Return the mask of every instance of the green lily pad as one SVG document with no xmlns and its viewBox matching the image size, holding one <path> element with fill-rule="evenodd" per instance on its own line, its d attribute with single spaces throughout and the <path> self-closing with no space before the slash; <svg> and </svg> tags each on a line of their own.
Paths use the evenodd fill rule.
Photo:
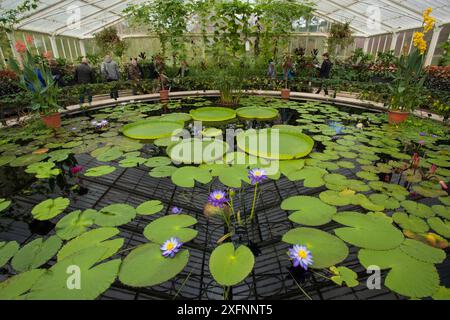
<svg viewBox="0 0 450 320">
<path fill-rule="evenodd" d="M 119 166 L 126 168 L 129 168 L 136 167 L 143 164 L 147 161 L 147 159 L 139 157 L 127 157 L 119 162 Z"/>
<path fill-rule="evenodd" d="M 158 178 L 170 177 L 177 169 L 176 167 L 172 166 L 158 166 L 160 167 L 155 167 L 149 174 L 151 177 Z"/>
<path fill-rule="evenodd" d="M 433 205 L 432 208 L 433 212 L 443 218 L 450 220 L 450 206 L 437 205 Z M 1 207 L 1 202 L 0 205 Z M 1 212 L 1 208 L 0 210 Z"/>
<path fill-rule="evenodd" d="M 170 215 L 159 218 L 148 225 L 144 230 L 144 236 L 151 241 L 161 244 L 172 237 L 176 237 L 183 243 L 190 241 L 196 237 L 199 231 L 189 228 L 190 227 L 197 223 L 196 219 L 188 215 Z"/>
<path fill-rule="evenodd" d="M 189 260 L 189 252 L 186 250 L 182 250 L 176 254 L 173 258 L 167 258 L 162 256 L 162 252 L 158 244 L 148 243 L 138 247 L 129 253 L 121 265 L 119 276 L 119 280 L 126 285 L 134 287 L 149 287 L 163 283 L 178 275 L 185 267 Z"/>
<path fill-rule="evenodd" d="M 15 241 L 12 241 L 8 242 L 0 242 L 0 268 L 4 266 L 16 253 L 19 249 L 19 244 Z"/>
<path fill-rule="evenodd" d="M 136 121 L 138 122 L 125 125 L 122 129 L 123 134 L 128 137 L 133 139 L 142 140 L 152 140 L 171 136 L 176 132 L 183 128 L 184 124 L 183 122 L 173 121 L 149 120 Z"/>
<path fill-rule="evenodd" d="M 70 204 L 70 199 L 59 197 L 55 199 L 48 199 L 36 205 L 32 210 L 32 214 L 35 219 L 43 221 L 44 220 L 49 220 L 55 217 L 64 211 Z"/>
<path fill-rule="evenodd" d="M 406 239 L 404 243 L 400 246 L 400 250 L 416 260 L 429 263 L 438 264 L 443 262 L 446 257 L 445 251 L 437 248 L 432 247 L 419 241 L 410 239 Z"/>
<path fill-rule="evenodd" d="M 61 150 L 57 150 L 53 151 L 48 154 L 50 157 L 49 161 L 52 162 L 61 162 L 67 159 L 72 152 L 71 150 L 63 149 Z"/>
<path fill-rule="evenodd" d="M 290 220 L 296 223 L 305 225 L 310 226 L 318 226 L 323 225 L 331 221 L 333 216 L 337 211 L 335 207 L 328 205 L 324 203 L 319 199 L 314 197 L 304 196 L 295 196 L 284 200 L 281 204 L 281 208 L 284 210 L 297 210 L 289 216 Z"/>
<path fill-rule="evenodd" d="M 438 291 L 431 297 L 435 300 L 450 300 L 450 289 L 442 286 L 438 288 Z M 1 295 L 0 298 L 1 300 Z"/>
<path fill-rule="evenodd" d="M 266 107 L 258 107 L 255 106 L 251 107 L 243 107 L 236 110 L 237 114 L 237 116 L 246 119 L 251 119 L 266 120 L 276 118 L 278 115 L 278 110 L 272 108 Z"/>
<path fill-rule="evenodd" d="M 17 300 L 25 298 L 23 295 L 29 291 L 34 284 L 47 270 L 43 269 L 35 269 L 30 271 L 19 274 L 8 279 L 0 283 L 0 300 Z"/>
<path fill-rule="evenodd" d="M 0 167 L 1 167 L 8 164 L 16 158 L 15 156 L 11 155 L 1 155 L 0 158 Z"/>
<path fill-rule="evenodd" d="M 95 216 L 95 224 L 104 227 L 114 227 L 126 224 L 133 220 L 136 216 L 136 212 L 135 208 L 129 205 L 125 204 L 113 204 L 108 206 L 101 209 Z"/>
<path fill-rule="evenodd" d="M 324 169 L 314 167 L 306 166 L 302 169 L 297 171 L 290 172 L 287 178 L 291 181 L 305 180 L 303 181 L 304 186 L 310 188 L 316 188 L 321 186 L 325 184 L 325 182 L 322 177 L 329 172 Z"/>
<path fill-rule="evenodd" d="M 334 215 L 333 220 L 348 227 L 340 228 L 336 228 L 334 231 L 337 236 L 348 243 L 359 247 L 376 250 L 386 250 L 398 247 L 404 240 L 403 234 L 391 224 L 384 219 L 379 217 L 367 215 L 355 212 L 342 212 Z"/>
<path fill-rule="evenodd" d="M 119 271 L 121 260 L 117 259 L 100 264 L 97 263 L 105 253 L 105 249 L 101 247 L 93 247 L 77 254 L 70 256 L 54 265 L 35 282 L 30 291 L 24 298 L 28 300 L 93 300 L 109 288 L 116 278 Z M 71 274 L 67 272 L 72 270 L 73 266 L 77 266 L 79 271 L 80 281 L 80 289 L 68 290 L 68 281 Z"/>
<path fill-rule="evenodd" d="M 220 164 L 210 164 L 206 165 L 199 166 L 202 168 L 209 169 L 213 177 L 218 177 L 220 182 L 226 186 L 234 188 L 241 188 L 243 182 L 250 183 L 248 176 L 248 171 L 246 167 L 241 165 L 235 165 L 231 166 Z"/>
<path fill-rule="evenodd" d="M 27 244 L 20 249 L 14 256 L 11 262 L 12 267 L 19 272 L 23 272 L 38 268 L 44 264 L 54 256 L 60 248 L 62 244 L 61 239 L 57 236 L 53 236 L 45 240 L 42 238 L 38 238 Z"/>
<path fill-rule="evenodd" d="M 232 286 L 237 284 L 244 280 L 250 273 L 253 269 L 255 261 L 254 255 L 249 248 L 243 245 L 239 246 L 236 250 L 232 243 L 226 243 L 217 247 L 211 254 L 209 264 L 210 271 L 217 283 L 223 286 Z"/>
<path fill-rule="evenodd" d="M 183 121 L 181 122 L 186 122 L 191 120 L 191 118 L 190 114 L 184 113 L 171 113 L 169 114 L 165 114 L 160 117 L 159 120 L 164 121 L 169 121 L 178 122 Z"/>
<path fill-rule="evenodd" d="M 152 215 L 160 212 L 163 208 L 164 207 L 160 200 L 151 200 L 143 203 L 136 208 L 136 213 L 140 215 Z"/>
<path fill-rule="evenodd" d="M 437 217 L 432 217 L 427 220 L 428 223 L 431 228 L 439 234 L 444 237 L 448 239 L 450 239 L 450 221 L 445 219 L 441 219 Z"/>
<path fill-rule="evenodd" d="M 424 220 L 419 217 L 413 215 L 409 215 L 403 212 L 397 212 L 392 215 L 394 221 L 404 230 L 408 230 L 417 233 L 424 233 L 428 231 L 429 229 L 428 225 Z"/>
<path fill-rule="evenodd" d="M 414 215 L 421 218 L 429 218 L 435 215 L 432 209 L 428 206 L 424 204 L 418 202 L 407 200 L 401 202 L 401 206 L 410 214 Z"/>
<path fill-rule="evenodd" d="M 352 270 L 346 267 L 340 266 L 342 267 L 331 267 L 330 270 L 334 275 L 330 278 L 333 282 L 341 286 L 345 283 L 347 287 L 351 288 L 359 285 L 359 283 L 357 279 L 357 274 Z"/>
<path fill-rule="evenodd" d="M 170 158 L 166 157 L 153 157 L 149 159 L 145 162 L 145 164 L 146 166 L 152 168 L 166 166 L 170 165 L 172 162 Z"/>
<path fill-rule="evenodd" d="M 113 147 L 106 150 L 106 151 L 101 153 L 100 155 L 96 156 L 96 159 L 101 162 L 108 162 L 116 160 L 121 157 L 123 156 L 123 152 L 117 147 Z"/>
<path fill-rule="evenodd" d="M 37 162 L 39 163 L 34 163 L 30 165 L 26 168 L 25 172 L 32 174 L 35 174 L 35 177 L 39 179 L 48 179 L 56 176 L 60 174 L 61 170 L 57 168 L 55 168 L 55 163 L 51 162 Z"/>
<path fill-rule="evenodd" d="M 273 129 L 252 130 L 252 129 L 238 134 L 236 138 L 238 147 L 251 155 L 269 159 L 280 160 L 288 160 L 307 156 L 312 150 L 314 146 L 314 140 L 308 136 L 298 132 Z"/>
<path fill-rule="evenodd" d="M 209 170 L 202 168 L 190 166 L 186 166 L 176 169 L 178 170 L 174 171 L 171 177 L 173 183 L 178 186 L 187 188 L 191 188 L 195 186 L 195 181 L 205 184 L 209 183 L 213 179 L 209 171 Z"/>
<path fill-rule="evenodd" d="M 65 244 L 58 253 L 57 256 L 58 261 L 64 260 L 68 257 L 78 254 L 85 250 L 88 251 L 97 248 L 101 248 L 103 253 L 100 257 L 98 261 L 104 260 L 112 256 L 124 245 L 124 238 L 119 238 L 112 240 L 107 240 L 117 235 L 121 232 L 116 228 L 105 227 L 92 230 L 84 233 Z"/>
<path fill-rule="evenodd" d="M 12 202 L 9 200 L 3 199 L 5 198 L 0 198 L 0 212 L 4 211 L 10 206 Z"/>
<path fill-rule="evenodd" d="M 326 232 L 317 229 L 307 228 L 297 228 L 289 231 L 283 236 L 282 241 L 291 244 L 305 245 L 311 253 L 313 258 L 313 263 L 310 268 L 318 269 L 327 268 L 335 265 L 346 259 L 349 253 L 348 248 L 342 240 Z"/>
<path fill-rule="evenodd" d="M 390 269 L 384 283 L 389 289 L 397 293 L 408 297 L 419 298 L 427 297 L 432 295 L 439 289 L 439 276 L 435 267 L 433 264 L 419 261 L 405 253 L 399 248 L 391 250 L 381 251 L 363 249 L 359 251 L 358 257 L 362 265 L 366 268 L 375 265 L 383 269 Z"/>
<path fill-rule="evenodd" d="M 98 177 L 106 175 L 111 173 L 115 171 L 116 169 L 116 167 L 112 166 L 99 166 L 97 167 L 92 168 L 88 169 L 85 173 L 85 176 L 90 177 Z"/>
<path fill-rule="evenodd" d="M 226 142 L 217 139 L 207 140 L 202 140 L 193 138 L 195 139 L 186 139 L 176 144 L 171 145 L 167 149 L 167 153 L 171 159 L 175 162 L 187 164 L 198 164 L 212 162 L 222 158 L 225 153 L 229 150 L 230 146 Z"/>
<path fill-rule="evenodd" d="M 370 202 L 371 200 L 374 204 L 382 206 L 386 209 L 390 209 L 391 210 L 396 209 L 400 207 L 400 202 L 393 198 L 385 194 L 372 194 L 369 196 Z"/>
<path fill-rule="evenodd" d="M 79 210 L 72 212 L 61 219 L 56 225 L 56 233 L 61 239 L 65 240 L 69 240 L 75 237 L 80 235 L 88 230 L 88 228 L 94 224 L 95 218 L 97 211 L 90 209 L 83 211 Z"/>
<path fill-rule="evenodd" d="M 438 188 L 428 188 L 418 185 L 414 185 L 412 188 L 415 192 L 425 197 L 435 198 L 447 195 L 447 192 L 440 189 L 440 185 L 438 190 Z"/>
<path fill-rule="evenodd" d="M 439 197 L 439 199 L 441 202 L 442 203 L 447 206 L 450 206 L 450 196 L 445 196 L 447 197 Z"/>
<path fill-rule="evenodd" d="M 220 122 L 233 119 L 236 117 L 236 111 L 232 109 L 228 108 L 218 107 L 204 107 L 189 111 L 193 119 L 197 121 L 214 122 Z"/>
<path fill-rule="evenodd" d="M 206 129 L 202 131 L 202 135 L 206 137 L 217 137 L 222 135 L 223 133 L 224 132 L 220 129 L 216 128 L 206 128 Z"/>
<path fill-rule="evenodd" d="M 46 154 L 27 154 L 14 159 L 8 163 L 12 167 L 24 167 L 29 165 L 33 163 L 39 162 L 47 158 L 49 156 Z"/>
</svg>

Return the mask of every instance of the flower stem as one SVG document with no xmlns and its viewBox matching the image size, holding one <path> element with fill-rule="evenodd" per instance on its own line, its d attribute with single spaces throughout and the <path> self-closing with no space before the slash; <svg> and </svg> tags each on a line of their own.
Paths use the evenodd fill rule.
<svg viewBox="0 0 450 320">
<path fill-rule="evenodd" d="M 252 206 L 250 218 L 251 222 L 252 221 L 254 220 L 255 208 L 257 196 L 258 184 L 257 182 L 255 185 L 253 201 Z"/>
</svg>

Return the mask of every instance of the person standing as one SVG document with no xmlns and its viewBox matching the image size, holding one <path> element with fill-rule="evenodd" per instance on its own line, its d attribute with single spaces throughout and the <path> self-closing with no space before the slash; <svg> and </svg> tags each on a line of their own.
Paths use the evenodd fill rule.
<svg viewBox="0 0 450 320">
<path fill-rule="evenodd" d="M 276 71 L 275 64 L 273 60 L 274 59 L 270 59 L 269 61 L 267 74 L 270 80 L 275 80 L 276 78 Z"/>
<path fill-rule="evenodd" d="M 120 74 L 118 64 L 113 60 L 112 59 L 110 55 L 106 55 L 104 61 L 101 66 L 101 72 L 105 80 L 110 83 L 112 84 L 110 95 L 111 99 L 117 100 L 119 96 L 118 94 L 118 90 L 116 82 L 120 79 Z"/>
<path fill-rule="evenodd" d="M 320 68 L 319 69 L 319 78 L 325 80 L 321 80 L 321 83 L 319 88 L 316 94 L 319 94 L 324 88 L 325 95 L 328 95 L 328 90 L 326 80 L 330 78 L 330 74 L 332 69 L 332 64 L 330 60 L 329 59 L 329 55 L 328 53 L 324 53 L 322 57 L 323 57 L 323 62 Z"/>
<path fill-rule="evenodd" d="M 142 79 L 142 73 L 136 58 L 132 58 L 130 63 L 128 67 L 128 79 L 132 81 L 132 85 L 133 95 L 137 95 L 137 88 L 141 79 Z"/>
<path fill-rule="evenodd" d="M 84 104 L 85 96 L 87 96 L 89 105 L 92 103 L 92 94 L 89 85 L 93 82 L 94 78 L 92 69 L 89 65 L 87 57 L 83 57 L 80 65 L 76 66 L 74 79 L 77 84 L 82 86 L 79 99 L 80 105 Z"/>
</svg>

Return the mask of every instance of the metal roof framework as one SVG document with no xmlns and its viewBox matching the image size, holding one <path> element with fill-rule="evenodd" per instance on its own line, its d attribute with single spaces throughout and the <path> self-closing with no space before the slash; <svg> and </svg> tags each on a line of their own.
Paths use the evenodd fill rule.
<svg viewBox="0 0 450 320">
<path fill-rule="evenodd" d="M 433 15 L 437 20 L 437 26 L 450 23 L 450 2 L 446 0 L 379 0 L 375 1 L 365 0 L 319 0 L 314 2 L 316 6 L 316 13 L 319 17 L 335 22 L 350 22 L 351 26 L 359 36 L 367 37 L 381 34 L 392 33 L 420 27 L 422 23 L 422 13 L 425 8 L 433 7 Z M 147 1 L 145 0 L 42 0 L 37 9 L 24 15 L 20 23 L 16 25 L 14 29 L 32 31 L 57 36 L 67 36 L 81 39 L 90 38 L 96 32 L 104 28 L 126 20 L 123 11 L 129 3 L 142 3 Z M 0 12 L 17 7 L 23 0 L 0 0 Z"/>
</svg>

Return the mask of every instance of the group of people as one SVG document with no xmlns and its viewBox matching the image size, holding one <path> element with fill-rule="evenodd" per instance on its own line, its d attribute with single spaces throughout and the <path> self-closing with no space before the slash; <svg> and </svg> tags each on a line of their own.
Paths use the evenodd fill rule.
<svg viewBox="0 0 450 320">
<path fill-rule="evenodd" d="M 323 57 L 323 61 L 321 65 L 317 64 L 315 67 L 317 69 L 319 78 L 322 79 L 320 86 L 315 94 L 319 94 L 323 89 L 326 95 L 328 95 L 328 89 L 326 83 L 326 79 L 330 78 L 332 68 L 332 64 L 329 58 L 329 53 L 325 53 L 321 56 Z M 283 73 L 283 79 L 290 81 L 294 79 L 294 65 L 290 56 L 287 56 L 283 63 L 282 67 Z M 270 58 L 268 68 L 267 75 L 269 79 L 273 80 L 277 79 L 277 73 L 275 63 L 273 59 Z"/>
<path fill-rule="evenodd" d="M 138 63 L 137 58 L 130 58 L 130 62 L 126 68 L 128 80 L 133 81 L 135 85 L 133 85 L 133 95 L 137 94 L 137 85 L 143 78 L 156 79 L 161 77 L 165 78 L 164 71 L 165 66 L 163 61 L 160 58 L 156 57 L 143 69 Z M 84 104 L 86 96 L 88 103 L 92 103 L 92 93 L 88 85 L 95 82 L 95 76 L 93 68 L 90 66 L 87 58 L 83 56 L 81 63 L 76 67 L 75 72 L 74 79 L 76 83 L 83 86 L 83 89 L 80 95 L 80 104 Z M 112 84 L 110 94 L 110 98 L 116 100 L 119 98 L 118 86 L 114 84 L 121 79 L 119 66 L 112 58 L 110 55 L 106 55 L 101 65 L 100 69 L 101 75 L 104 81 Z M 182 64 L 183 69 L 184 64 Z M 183 71 L 184 76 L 185 71 Z"/>
</svg>

